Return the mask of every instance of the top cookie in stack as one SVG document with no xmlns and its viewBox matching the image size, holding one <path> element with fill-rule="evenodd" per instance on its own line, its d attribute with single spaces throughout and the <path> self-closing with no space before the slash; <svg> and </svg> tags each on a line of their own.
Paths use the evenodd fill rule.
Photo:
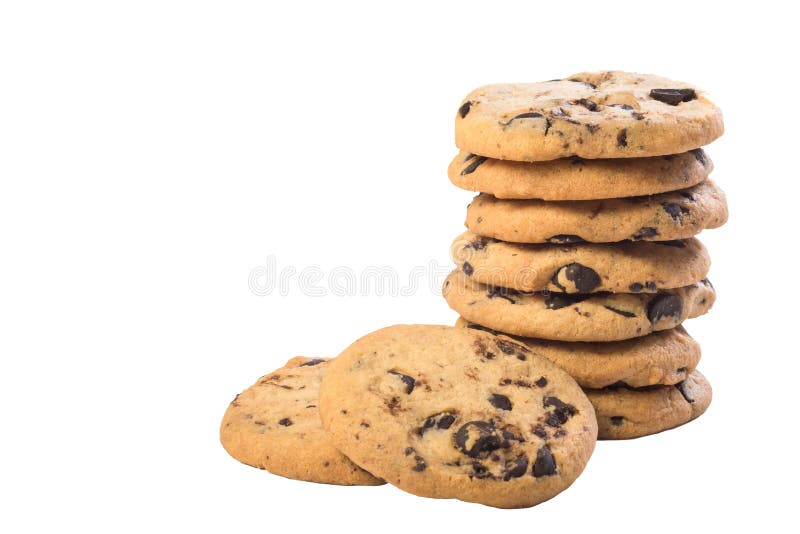
<svg viewBox="0 0 800 534">
<path fill-rule="evenodd" d="M 705 247 L 693 236 L 726 223 L 728 212 L 724 193 L 708 178 L 714 164 L 701 147 L 723 134 L 722 112 L 697 87 L 656 76 L 614 71 L 576 74 L 565 79 L 529 84 L 495 84 L 472 91 L 460 105 L 455 118 L 456 145 L 460 150 L 448 168 L 449 179 L 458 187 L 479 192 L 467 210 L 466 232 L 455 239 L 450 252 L 458 268 L 446 280 L 443 292 L 450 306 L 472 325 L 527 339 L 532 348 L 556 341 L 565 353 L 590 356 L 594 364 L 622 370 L 615 388 L 628 387 L 625 376 L 641 376 L 635 387 L 680 387 L 678 396 L 694 409 L 669 410 L 670 416 L 632 413 L 636 401 L 621 401 L 640 391 L 595 390 L 602 437 L 632 437 L 656 431 L 702 413 L 710 400 L 710 387 L 690 365 L 664 372 L 679 337 L 691 338 L 675 329 L 686 319 L 707 313 L 715 299 L 715 291 L 706 277 L 710 263 Z M 630 369 L 633 359 L 621 360 L 629 351 L 645 352 L 651 369 Z M 675 400 L 672 390 L 649 391 L 656 404 L 667 405 Z M 591 370 L 575 379 L 586 388 L 599 387 L 588 376 L 598 374 Z M 624 412 L 638 421 L 634 428 L 622 426 Z M 600 406 L 613 406 L 622 413 L 605 416 Z M 690 379 L 703 387 L 680 386 Z M 596 369 L 610 379 L 617 373 Z M 694 390 L 697 402 L 684 392 Z"/>
</svg>

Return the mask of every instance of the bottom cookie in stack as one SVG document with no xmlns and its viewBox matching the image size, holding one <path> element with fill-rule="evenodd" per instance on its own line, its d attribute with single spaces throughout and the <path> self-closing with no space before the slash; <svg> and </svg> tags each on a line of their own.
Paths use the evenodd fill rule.
<svg viewBox="0 0 800 534">
<path fill-rule="evenodd" d="M 682 425 L 702 415 L 711 403 L 711 388 L 704 376 L 694 369 L 701 357 L 700 347 L 682 326 L 657 332 L 639 338 L 606 343 L 553 341 L 505 335 L 525 345 L 535 354 L 551 361 L 571 375 L 585 391 L 595 410 L 598 421 L 598 439 L 627 439 L 653 434 Z M 487 331 L 500 335 L 504 334 L 459 318 L 455 326 Z"/>
</svg>

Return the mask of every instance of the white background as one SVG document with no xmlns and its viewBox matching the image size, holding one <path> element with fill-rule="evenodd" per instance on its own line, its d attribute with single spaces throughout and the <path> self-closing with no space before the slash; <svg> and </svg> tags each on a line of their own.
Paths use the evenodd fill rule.
<svg viewBox="0 0 800 534">
<path fill-rule="evenodd" d="M 618 531 L 689 532 L 735 526 L 785 530 L 797 495 L 797 359 L 798 113 L 797 20 L 775 2 L 679 2 L 362 3 L 143 1 L 134 2 L 3 2 L 0 11 L 0 405 L 3 427 L 0 448 L 1 530 L 8 532 L 75 531 L 225 532 L 346 529 L 356 532 Z M 711 276 L 720 296 L 712 313 L 687 325 L 705 349 L 700 368 L 714 384 L 714 402 L 705 417 L 673 432 L 627 442 L 601 442 L 584 473 L 568 491 L 537 507 L 519 512 L 413 497 L 393 488 L 346 488 L 289 481 L 236 463 L 218 444 L 218 424 L 234 394 L 293 355 L 335 355 L 358 336 L 392 323 L 452 323 L 456 316 L 427 284 L 407 295 L 308 296 L 293 279 L 287 295 L 256 296 L 247 285 L 250 273 L 274 256 L 278 268 L 394 267 L 402 283 L 415 266 L 448 265 L 448 244 L 461 230 L 469 194 L 450 185 L 444 170 L 454 154 L 453 119 L 461 98 L 477 85 L 505 81 L 537 81 L 606 68 L 656 73 L 708 89 L 725 113 L 727 133 L 707 150 L 715 162 L 714 178 L 728 193 L 731 217 L 727 227 L 701 235 L 714 258 Z"/>
</svg>

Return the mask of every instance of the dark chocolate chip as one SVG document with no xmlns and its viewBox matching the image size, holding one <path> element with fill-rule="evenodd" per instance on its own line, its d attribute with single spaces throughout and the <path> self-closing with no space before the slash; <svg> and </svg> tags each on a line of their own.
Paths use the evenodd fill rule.
<svg viewBox="0 0 800 534">
<path fill-rule="evenodd" d="M 302 364 L 299 366 L 314 366 L 324 362 L 327 360 L 316 358 Z"/>
<path fill-rule="evenodd" d="M 627 111 L 631 111 L 635 109 L 633 106 L 626 104 L 612 104 L 609 106 L 614 107 L 618 107 L 622 109 Z"/>
<path fill-rule="evenodd" d="M 570 306 L 590 298 L 591 294 L 576 294 L 554 293 L 550 293 L 545 300 L 545 305 L 547 309 L 556 310 Z"/>
<path fill-rule="evenodd" d="M 622 416 L 612 416 L 609 418 L 612 426 L 619 426 L 623 423 L 624 417 Z"/>
<path fill-rule="evenodd" d="M 536 380 L 535 385 L 538 387 L 542 388 L 546 386 L 548 382 L 546 378 L 546 377 L 543 376 Z"/>
<path fill-rule="evenodd" d="M 466 167 L 460 173 L 462 176 L 470 174 L 476 170 L 479 166 L 485 162 L 489 158 L 482 156 L 478 156 Z"/>
<path fill-rule="evenodd" d="M 682 102 L 688 102 L 696 98 L 696 94 L 695 90 L 690 88 L 686 89 L 678 89 L 659 88 L 650 90 L 649 96 L 654 99 L 674 106 Z"/>
<path fill-rule="evenodd" d="M 642 227 L 631 237 L 635 240 L 640 240 L 655 237 L 659 235 L 659 233 L 657 229 L 653 227 Z"/>
<path fill-rule="evenodd" d="M 685 383 L 686 382 L 682 381 L 677 384 L 675 384 L 675 386 L 687 402 L 691 404 L 695 402 L 695 399 L 691 398 L 688 394 L 685 388 Z"/>
<path fill-rule="evenodd" d="M 486 247 L 488 242 L 488 238 L 480 237 L 474 241 L 468 244 L 463 248 L 467 249 L 471 248 L 475 250 L 484 250 Z"/>
<path fill-rule="evenodd" d="M 574 104 L 579 105 L 584 107 L 590 111 L 597 111 L 597 103 L 589 99 L 582 98 L 574 102 Z"/>
<path fill-rule="evenodd" d="M 585 240 L 577 235 L 559 234 L 546 239 L 547 242 L 555 244 L 571 244 L 584 242 Z"/>
<path fill-rule="evenodd" d="M 636 282 L 633 283 L 629 285 L 629 290 L 632 292 L 638 292 L 642 291 L 643 287 L 643 284 Z"/>
<path fill-rule="evenodd" d="M 682 216 L 690 214 L 690 210 L 684 207 L 679 204 L 672 202 L 666 202 L 661 204 L 662 207 L 673 220 L 678 221 L 680 220 Z"/>
<path fill-rule="evenodd" d="M 455 435 L 455 442 L 458 449 L 463 453 L 472 458 L 484 458 L 491 452 L 501 447 L 502 441 L 493 424 L 482 421 L 471 421 L 461 426 Z"/>
<path fill-rule="evenodd" d="M 545 422 L 550 426 L 556 427 L 563 424 L 572 416 L 577 412 L 572 404 L 565 403 L 556 397 L 548 396 L 543 399 L 543 405 L 545 408 L 550 407 L 554 408 L 553 412 L 549 413 Z"/>
<path fill-rule="evenodd" d="M 563 267 L 556 272 L 552 279 L 553 284 L 563 291 L 567 291 L 565 287 L 559 283 L 559 276 L 562 272 L 566 279 L 574 284 L 575 288 L 580 293 L 589 293 L 599 285 L 601 281 L 600 277 L 596 271 L 579 263 L 573 263 Z"/>
<path fill-rule="evenodd" d="M 389 374 L 396 376 L 401 379 L 406 386 L 405 393 L 409 394 L 412 392 L 415 386 L 415 380 L 414 378 L 404 374 L 397 371 L 389 371 Z"/>
<path fill-rule="evenodd" d="M 527 456 L 521 455 L 513 459 L 506 461 L 503 468 L 503 480 L 507 481 L 513 478 L 517 478 L 523 476 L 527 471 L 529 463 Z"/>
<path fill-rule="evenodd" d="M 652 281 L 647 281 L 645 284 L 645 288 L 651 291 L 655 291 L 656 289 L 656 284 Z"/>
<path fill-rule="evenodd" d="M 705 153 L 702 148 L 698 148 L 690 151 L 699 163 L 706 167 L 708 163 L 707 157 Z"/>
<path fill-rule="evenodd" d="M 472 103 L 473 102 L 467 101 L 460 107 L 458 111 L 461 118 L 463 118 L 469 113 Z"/>
<path fill-rule="evenodd" d="M 596 124 L 585 124 L 585 126 L 589 132 L 590 134 L 594 134 L 596 132 L 600 129 L 600 126 Z"/>
<path fill-rule="evenodd" d="M 589 82 L 588 82 L 572 78 L 574 79 L 569 79 L 568 81 L 579 83 L 581 83 L 588 86 L 593 89 L 596 89 L 597 87 L 596 85 Z"/>
<path fill-rule="evenodd" d="M 451 414 L 444 414 L 439 420 L 437 424 L 437 428 L 442 429 L 448 429 L 452 425 L 455 420 L 455 416 Z"/>
<path fill-rule="evenodd" d="M 521 352 L 529 352 L 529 349 L 517 343 L 503 339 L 496 339 L 495 343 L 499 350 L 505 354 L 509 355 L 513 355 L 518 354 Z"/>
<path fill-rule="evenodd" d="M 513 121 L 521 119 L 541 118 L 545 120 L 545 134 L 546 136 L 551 126 L 550 121 L 543 114 L 536 112 L 527 112 L 518 115 L 509 120 L 505 125 L 505 127 L 510 126 Z"/>
<path fill-rule="evenodd" d="M 643 120 L 645 117 L 645 115 L 639 112 L 633 111 L 631 114 L 632 117 L 637 120 Z"/>
<path fill-rule="evenodd" d="M 508 411 L 512 410 L 512 404 L 508 397 L 500 394 L 490 394 L 489 401 L 494 407 L 499 409 Z"/>
<path fill-rule="evenodd" d="M 512 304 L 515 304 L 516 301 L 510 295 L 518 295 L 519 293 L 512 289 L 500 287 L 492 287 L 487 292 L 487 297 L 491 299 L 496 297 L 504 299 L 508 301 Z"/>
<path fill-rule="evenodd" d="M 290 426 L 294 423 L 288 418 L 283 418 L 277 422 L 281 425 L 284 426 Z"/>
<path fill-rule="evenodd" d="M 536 424 L 533 428 L 532 426 L 532 433 L 537 436 L 545 440 L 548 436 L 546 429 L 541 425 Z"/>
<path fill-rule="evenodd" d="M 533 476 L 537 478 L 540 477 L 554 475 L 557 471 L 556 463 L 548 446 L 544 444 L 537 452 L 536 459 L 533 468 Z"/>
<path fill-rule="evenodd" d="M 670 317 L 677 320 L 682 315 L 682 303 L 680 299 L 676 294 L 666 293 L 657 296 L 649 302 L 647 310 L 649 320 L 653 325 L 664 317 Z"/>
<path fill-rule="evenodd" d="M 407 447 L 404 452 L 405 455 L 407 456 L 415 452 L 415 449 L 411 447 Z"/>
<path fill-rule="evenodd" d="M 422 472 L 426 469 L 427 465 L 425 461 L 421 456 L 417 455 L 414 459 L 416 464 L 412 467 L 412 471 L 418 472 Z"/>
<path fill-rule="evenodd" d="M 618 133 L 617 140 L 617 145 L 620 147 L 627 147 L 628 143 L 627 142 L 627 131 L 628 130 L 624 129 Z"/>
<path fill-rule="evenodd" d="M 627 318 L 632 318 L 636 316 L 635 313 L 619 309 L 608 305 L 604 305 L 604 309 L 605 308 L 612 312 Z"/>
<path fill-rule="evenodd" d="M 473 266 L 469 263 L 465 261 L 462 266 L 462 270 L 466 275 L 470 276 L 473 274 L 474 270 Z"/>
</svg>

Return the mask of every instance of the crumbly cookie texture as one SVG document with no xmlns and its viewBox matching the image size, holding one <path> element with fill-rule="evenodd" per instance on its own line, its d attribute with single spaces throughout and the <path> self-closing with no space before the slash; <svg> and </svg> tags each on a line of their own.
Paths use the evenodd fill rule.
<svg viewBox="0 0 800 534">
<path fill-rule="evenodd" d="M 335 448 L 323 431 L 318 410 L 319 385 L 330 362 L 327 358 L 294 357 L 281 368 L 260 378 L 255 384 L 235 397 L 228 407 L 221 424 L 220 435 L 222 445 L 231 456 L 243 463 L 292 479 L 338 485 L 379 485 L 385 483 L 357 466 Z"/>
<path fill-rule="evenodd" d="M 513 340 L 474 330 L 444 326 L 416 325 L 395 325 L 370 334 L 356 341 L 331 363 L 320 390 L 320 412 L 324 426 L 335 445 L 358 464 L 404 490 L 420 496 L 457 499 L 505 508 L 527 507 L 549 499 L 570 485 L 582 471 L 594 448 L 596 425 L 593 409 L 575 381 L 555 365 Z"/>
<path fill-rule="evenodd" d="M 566 341 L 614 341 L 644 336 L 652 332 L 674 328 L 688 318 L 696 317 L 706 313 L 714 303 L 716 293 L 707 279 L 688 286 L 649 294 L 605 293 L 581 294 L 521 292 L 507 288 L 488 286 L 472 280 L 460 270 L 451 273 L 444 282 L 443 294 L 450 307 L 467 320 L 495 330 L 519 336 Z"/>
<path fill-rule="evenodd" d="M 472 233 L 509 242 L 528 243 L 573 243 L 585 241 L 599 243 L 617 242 L 626 240 L 665 241 L 690 238 L 705 229 L 717 228 L 727 221 L 728 211 L 725 194 L 712 181 L 708 180 L 688 189 L 644 197 L 633 197 L 618 199 L 552 202 L 537 200 L 501 200 L 487 194 L 477 195 L 467 209 L 466 226 Z"/>
<path fill-rule="evenodd" d="M 695 370 L 683 381 L 673 386 L 656 386 L 637 390 L 624 387 L 618 387 L 593 390 L 587 388 L 586 392 L 595 409 L 599 426 L 599 439 L 629 439 L 653 434 L 682 425 L 702 415 L 711 403 L 712 391 L 710 384 L 700 372 Z"/>
<path fill-rule="evenodd" d="M 713 169 L 711 159 L 699 148 L 686 153 L 648 158 L 612 159 L 600 159 L 592 160 L 575 157 L 541 162 L 522 162 L 493 159 L 462 151 L 453 159 L 448 169 L 448 176 L 453 184 L 463 189 L 487 193 L 502 199 L 539 199 L 551 201 L 604 199 L 648 195 L 688 188 L 704 181 Z"/>
<path fill-rule="evenodd" d="M 701 357 L 700 346 L 680 325 L 672 329 L 655 332 L 643 337 L 620 341 L 600 343 L 552 341 L 514 336 L 508 336 L 526 345 L 535 354 L 546 358 L 564 370 L 584 388 L 627 387 L 636 388 L 657 385 L 673 385 L 685 380 L 695 368 Z M 460 317 L 455 326 L 488 331 L 500 335 L 501 333 L 467 321 Z"/>
<path fill-rule="evenodd" d="M 706 277 L 710 266 L 710 258 L 705 248 L 699 240 L 693 238 L 668 242 L 623 242 L 610 244 L 596 243 L 584 243 L 563 245 L 510 243 L 466 232 L 456 237 L 451 246 L 451 257 L 458 267 L 474 280 L 485 284 L 510 288 L 522 291 L 544 291 L 575 293 L 608 292 L 621 293 L 655 292 L 660 290 L 686 286 Z"/>
<path fill-rule="evenodd" d="M 543 161 L 576 156 L 587 159 L 648 157 L 681 153 L 706 145 L 722 135 L 724 128 L 721 112 L 698 87 L 656 76 L 615 71 L 576 74 L 565 79 L 536 83 L 495 84 L 478 88 L 467 96 L 459 107 L 455 119 L 455 138 L 457 147 L 467 152 L 496 159 L 520 161 Z"/>
</svg>

